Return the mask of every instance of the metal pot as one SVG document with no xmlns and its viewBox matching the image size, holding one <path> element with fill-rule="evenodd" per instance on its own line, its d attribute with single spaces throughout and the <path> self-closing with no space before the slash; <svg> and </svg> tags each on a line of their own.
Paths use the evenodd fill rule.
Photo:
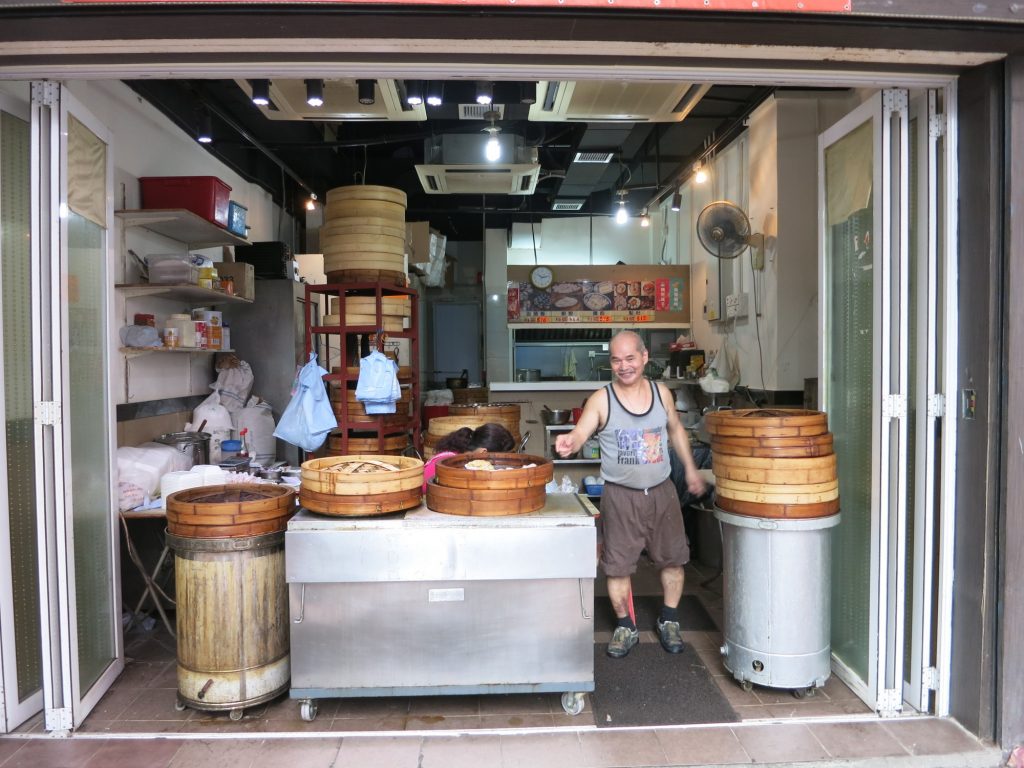
<svg viewBox="0 0 1024 768">
<path fill-rule="evenodd" d="M 446 387 L 449 389 L 460 389 L 467 388 L 468 384 L 468 369 L 463 369 L 461 376 L 457 377 L 446 377 Z"/>
<path fill-rule="evenodd" d="M 541 379 L 541 370 L 539 369 L 520 368 L 515 370 L 515 382 L 539 382 Z"/>
<path fill-rule="evenodd" d="M 540 412 L 542 423 L 546 425 L 563 425 L 569 423 L 571 415 L 571 409 L 550 409 L 545 405 Z"/>
<path fill-rule="evenodd" d="M 192 466 L 209 464 L 209 449 L 211 434 L 203 432 L 177 432 L 161 435 L 155 442 L 172 446 L 191 460 Z"/>
</svg>

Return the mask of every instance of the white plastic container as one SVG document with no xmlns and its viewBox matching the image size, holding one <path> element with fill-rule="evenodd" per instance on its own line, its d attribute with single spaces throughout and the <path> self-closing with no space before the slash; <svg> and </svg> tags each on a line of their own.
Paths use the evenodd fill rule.
<svg viewBox="0 0 1024 768">
<path fill-rule="evenodd" d="M 195 348 L 196 344 L 195 327 L 190 315 L 185 313 L 177 313 L 169 316 L 166 322 L 166 327 L 174 327 L 178 329 L 179 347 L 190 348 Z"/>
</svg>

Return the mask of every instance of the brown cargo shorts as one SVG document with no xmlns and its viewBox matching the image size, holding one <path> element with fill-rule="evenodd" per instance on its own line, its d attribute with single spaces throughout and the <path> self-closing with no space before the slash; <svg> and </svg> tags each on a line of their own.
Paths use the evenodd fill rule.
<svg viewBox="0 0 1024 768">
<path fill-rule="evenodd" d="M 605 482 L 601 500 L 601 516 L 604 542 L 600 565 L 607 576 L 624 577 L 635 573 L 641 552 L 645 549 L 657 569 L 685 565 L 690 558 L 678 496 L 672 481 L 667 480 L 645 491 Z"/>
</svg>

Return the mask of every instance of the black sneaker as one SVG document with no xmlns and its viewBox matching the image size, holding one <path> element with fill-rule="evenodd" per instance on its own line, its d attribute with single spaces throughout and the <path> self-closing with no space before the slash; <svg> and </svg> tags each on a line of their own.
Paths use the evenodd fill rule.
<svg viewBox="0 0 1024 768">
<path fill-rule="evenodd" d="M 681 637 L 680 624 L 676 621 L 667 621 L 663 622 L 659 619 L 657 622 L 657 628 L 661 645 L 669 653 L 677 654 L 682 651 L 684 645 Z"/>
<path fill-rule="evenodd" d="M 627 627 L 617 626 L 610 641 L 607 650 L 607 655 L 613 658 L 621 658 L 626 656 L 630 651 L 639 641 L 639 632 L 635 629 L 631 630 Z"/>
</svg>

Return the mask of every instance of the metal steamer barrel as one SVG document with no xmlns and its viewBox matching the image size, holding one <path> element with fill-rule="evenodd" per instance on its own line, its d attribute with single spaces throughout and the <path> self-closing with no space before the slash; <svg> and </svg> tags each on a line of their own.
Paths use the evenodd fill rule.
<svg viewBox="0 0 1024 768">
<path fill-rule="evenodd" d="M 390 513 L 416 507 L 422 501 L 423 462 L 415 458 L 393 455 L 361 454 L 313 459 L 302 464 L 300 502 L 306 508 L 316 513 L 335 516 L 366 516 Z"/>
<path fill-rule="evenodd" d="M 288 688 L 290 676 L 287 587 L 284 570 L 284 533 L 280 531 L 261 535 L 229 538 L 198 538 L 168 534 L 167 541 L 175 554 L 178 708 L 186 706 L 202 710 L 229 711 L 232 720 L 240 719 L 245 708 L 271 700 Z"/>
<path fill-rule="evenodd" d="M 506 516 L 534 512 L 544 507 L 546 500 L 545 485 L 553 478 L 553 463 L 545 458 L 515 453 L 484 453 L 458 454 L 438 462 L 435 480 L 427 485 L 426 505 L 429 509 L 442 513 L 467 516 Z M 489 461 L 494 469 L 468 469 L 466 465 L 476 461 Z"/>
<path fill-rule="evenodd" d="M 839 494 L 832 435 L 827 428 L 827 416 L 823 412 L 792 409 L 746 409 L 717 411 L 707 414 L 705 421 L 711 439 L 713 472 L 716 480 L 716 503 L 721 509 L 735 514 L 769 518 L 812 518 L 829 516 L 839 512 Z"/>
</svg>

